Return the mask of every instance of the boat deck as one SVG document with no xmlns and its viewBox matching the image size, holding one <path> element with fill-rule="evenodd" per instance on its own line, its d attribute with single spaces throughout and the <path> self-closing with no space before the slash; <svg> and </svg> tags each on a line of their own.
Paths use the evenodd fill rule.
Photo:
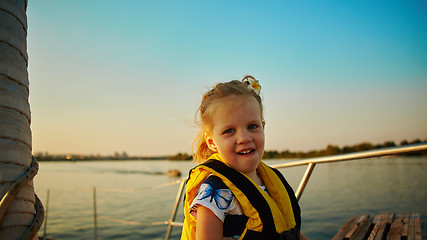
<svg viewBox="0 0 427 240">
<path fill-rule="evenodd" d="M 397 214 L 391 213 L 384 213 L 373 216 L 367 215 L 360 215 L 351 219 L 340 229 L 334 237 L 333 240 L 341 240 L 345 239 L 360 240 L 380 240 L 384 239 L 391 240 L 422 240 L 422 227 L 419 214 L 415 213 L 414 214 L 404 213 Z"/>
</svg>

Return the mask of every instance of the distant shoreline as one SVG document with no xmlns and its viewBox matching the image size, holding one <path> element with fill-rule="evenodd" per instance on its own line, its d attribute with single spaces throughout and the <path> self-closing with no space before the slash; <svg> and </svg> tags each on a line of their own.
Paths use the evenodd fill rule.
<svg viewBox="0 0 427 240">
<path fill-rule="evenodd" d="M 170 156 L 154 157 L 139 157 L 131 158 L 133 157 L 127 158 L 101 158 L 103 157 L 97 158 L 85 157 L 80 155 L 76 158 L 72 157 L 67 159 L 66 155 L 54 155 L 56 156 L 51 156 L 45 157 L 35 156 L 38 162 L 73 162 L 94 161 L 136 161 L 157 160 L 169 160 Z"/>
<path fill-rule="evenodd" d="M 179 153 L 172 156 L 168 155 L 162 156 L 130 156 L 125 152 L 121 153 L 116 153 L 113 155 L 99 155 L 68 154 L 61 154 L 51 155 L 47 153 L 36 153 L 34 155 L 38 161 L 49 162 L 65 162 L 88 161 L 130 161 L 153 160 L 189 161 L 192 160 L 192 156 L 185 153 Z M 341 148 L 339 146 L 330 144 L 324 149 L 304 152 L 300 151 L 294 152 L 287 150 L 281 152 L 277 151 L 271 151 L 265 150 L 264 153 L 263 159 L 296 159 L 317 157 L 364 151 L 397 146 L 393 141 L 387 141 L 382 144 L 372 144 L 368 142 L 365 142 L 351 146 L 345 146 Z M 409 142 L 405 140 L 400 142 L 400 146 L 427 142 L 427 139 L 423 141 L 417 139 Z M 405 156 L 416 156 L 427 155 L 427 151 L 405 154 Z"/>
</svg>

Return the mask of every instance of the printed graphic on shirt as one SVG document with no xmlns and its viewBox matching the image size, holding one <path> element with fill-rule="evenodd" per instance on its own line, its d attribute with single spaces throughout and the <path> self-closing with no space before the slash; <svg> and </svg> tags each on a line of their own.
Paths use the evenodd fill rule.
<svg viewBox="0 0 427 240">
<path fill-rule="evenodd" d="M 218 177 L 214 176 L 210 176 L 201 184 L 195 197 L 195 201 L 206 199 L 211 203 L 215 203 L 217 207 L 221 210 L 227 209 L 230 205 L 233 199 L 233 195 L 231 191 L 227 187 Z"/>
</svg>

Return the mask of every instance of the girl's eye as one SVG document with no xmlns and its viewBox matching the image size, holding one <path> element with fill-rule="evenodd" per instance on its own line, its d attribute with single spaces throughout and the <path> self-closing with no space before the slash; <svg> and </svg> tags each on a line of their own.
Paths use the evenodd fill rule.
<svg viewBox="0 0 427 240">
<path fill-rule="evenodd" d="M 258 128 L 258 125 L 254 124 L 250 124 L 248 127 L 248 129 L 254 129 Z"/>
<path fill-rule="evenodd" d="M 224 131 L 224 135 L 225 134 L 233 133 L 235 131 L 232 129 L 228 129 Z"/>
</svg>

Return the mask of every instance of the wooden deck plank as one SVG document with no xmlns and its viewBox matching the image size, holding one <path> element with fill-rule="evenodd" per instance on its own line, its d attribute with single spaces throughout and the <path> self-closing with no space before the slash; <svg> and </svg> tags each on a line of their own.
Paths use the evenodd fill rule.
<svg viewBox="0 0 427 240">
<path fill-rule="evenodd" d="M 364 215 L 359 219 L 357 224 L 358 226 L 357 230 L 356 231 L 350 239 L 350 240 L 354 240 L 365 239 L 369 236 L 370 232 L 372 229 L 372 217 L 371 217 L 368 215 Z"/>
<path fill-rule="evenodd" d="M 382 228 L 384 228 L 385 224 L 385 220 L 387 219 L 388 214 L 379 214 L 374 217 L 373 222 L 374 226 L 367 240 L 370 240 L 381 239 L 382 234 L 379 238 L 376 238 L 376 237 Z"/>
<path fill-rule="evenodd" d="M 422 238 L 422 232 L 421 228 L 420 215 L 418 214 L 413 214 L 415 225 L 415 240 L 421 240 Z"/>
<path fill-rule="evenodd" d="M 391 224 L 394 217 L 394 213 L 385 213 L 380 215 L 382 215 L 382 216 L 378 232 L 374 240 L 380 240 L 385 239 L 386 236 L 389 230 L 389 228 Z"/>
<path fill-rule="evenodd" d="M 412 214 L 408 225 L 408 234 L 407 239 L 410 240 L 415 240 L 415 219 L 413 215 Z"/>
<path fill-rule="evenodd" d="M 408 238 L 408 231 L 409 223 L 407 223 L 403 222 L 402 230 L 401 232 L 401 236 L 406 239 Z"/>
<path fill-rule="evenodd" d="M 397 215 L 393 222 L 392 223 L 388 234 L 386 240 L 401 240 L 402 226 L 403 228 L 402 221 L 402 215 Z"/>
<path fill-rule="evenodd" d="M 420 220 L 420 215 L 416 213 L 415 214 L 401 213 L 397 214 L 391 213 L 385 213 L 381 214 L 378 214 L 372 217 L 368 215 L 360 215 L 349 220 L 337 233 L 332 240 L 343 240 L 347 239 L 354 240 L 422 240 L 422 228 Z"/>
<path fill-rule="evenodd" d="M 405 213 L 404 216 L 403 222 L 405 223 L 409 223 L 410 218 L 410 214 L 409 213 Z"/>
<path fill-rule="evenodd" d="M 374 227 L 371 232 L 367 240 L 374 240 L 380 228 L 380 223 L 375 223 Z"/>
<path fill-rule="evenodd" d="M 350 230 L 345 236 L 344 239 L 350 239 L 356 231 L 358 229 L 358 225 L 354 224 Z"/>
<path fill-rule="evenodd" d="M 357 219 L 360 217 L 353 217 L 355 218 L 351 218 L 337 233 L 332 240 L 343 240 L 347 234 L 353 227 L 357 221 Z"/>
<path fill-rule="evenodd" d="M 382 221 L 384 222 L 379 223 L 379 229 L 374 239 L 375 240 L 382 240 L 387 233 L 388 232 L 387 228 L 388 224 L 387 225 L 386 221 Z"/>
<path fill-rule="evenodd" d="M 390 224 L 391 225 L 394 219 L 395 215 L 394 213 L 391 213 L 388 215 L 387 224 Z"/>
<path fill-rule="evenodd" d="M 410 216 L 409 213 L 405 213 L 407 214 L 404 214 L 403 221 L 402 219 L 403 225 L 401 234 L 402 238 L 407 239 L 408 239 L 408 232 Z"/>
</svg>

